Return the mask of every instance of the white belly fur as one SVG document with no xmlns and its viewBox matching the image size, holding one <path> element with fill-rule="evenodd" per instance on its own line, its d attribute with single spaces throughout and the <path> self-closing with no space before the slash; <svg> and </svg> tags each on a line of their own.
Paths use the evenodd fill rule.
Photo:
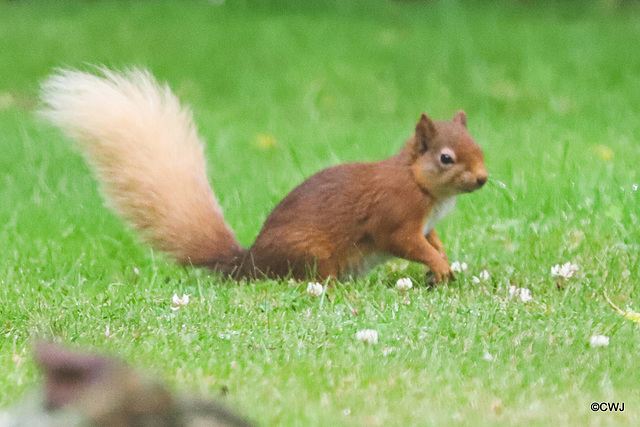
<svg viewBox="0 0 640 427">
<path fill-rule="evenodd" d="M 423 228 L 423 234 L 426 235 L 435 228 L 436 224 L 442 219 L 455 207 L 456 201 L 456 196 L 452 196 L 447 198 L 443 199 L 436 203 L 425 224 Z"/>
<path fill-rule="evenodd" d="M 362 258 L 361 262 L 355 265 L 353 264 L 348 266 L 341 276 L 342 279 L 346 279 L 350 277 L 354 278 L 368 274 L 372 269 L 379 265 L 384 263 L 393 257 L 392 255 L 382 252 L 376 252 L 366 256 Z"/>
<path fill-rule="evenodd" d="M 382 252 L 376 252 L 368 255 L 361 259 L 358 264 L 349 265 L 342 274 L 341 278 L 346 279 L 350 277 L 355 277 L 367 274 L 370 270 L 392 258 L 392 255 Z M 423 228 L 424 235 L 425 235 L 434 228 L 437 223 L 443 218 L 455 207 L 456 201 L 455 195 L 438 202 L 434 207 L 427 220 Z"/>
</svg>

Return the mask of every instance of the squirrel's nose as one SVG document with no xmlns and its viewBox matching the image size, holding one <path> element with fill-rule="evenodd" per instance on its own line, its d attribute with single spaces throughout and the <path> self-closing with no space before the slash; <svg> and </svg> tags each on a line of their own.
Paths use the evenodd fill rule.
<svg viewBox="0 0 640 427">
<path fill-rule="evenodd" d="M 488 178 L 485 174 L 485 176 L 477 178 L 477 181 L 478 187 L 482 187 L 487 181 Z"/>
</svg>

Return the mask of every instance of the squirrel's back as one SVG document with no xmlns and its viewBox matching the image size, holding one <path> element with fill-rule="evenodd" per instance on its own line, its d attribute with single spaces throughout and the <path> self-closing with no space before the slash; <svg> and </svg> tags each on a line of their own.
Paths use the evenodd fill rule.
<svg viewBox="0 0 640 427">
<path fill-rule="evenodd" d="M 374 162 L 343 163 L 323 170 L 311 176 L 288 194 L 274 209 L 268 217 L 250 250 L 255 264 L 259 269 L 272 271 L 281 276 L 291 270 L 294 276 L 303 277 L 308 269 L 314 269 L 318 277 L 341 277 L 361 275 L 380 262 L 391 257 L 377 245 L 378 230 L 386 229 L 386 224 L 392 225 L 398 217 L 400 222 L 414 215 L 418 221 L 422 218 L 427 196 L 422 192 L 411 176 L 411 171 L 402 155 L 390 158 Z"/>
<path fill-rule="evenodd" d="M 102 69 L 99 75 L 65 69 L 47 79 L 42 88 L 42 98 L 45 104 L 43 114 L 67 134 L 81 143 L 85 157 L 95 170 L 109 204 L 135 228 L 143 231 L 143 236 L 158 249 L 171 253 L 181 263 L 199 265 L 220 265 L 232 264 L 245 253 L 224 220 L 220 207 L 208 182 L 202 144 L 193 123 L 191 112 L 183 108 L 167 86 L 159 84 L 148 72 L 134 69 L 123 73 Z"/>
</svg>

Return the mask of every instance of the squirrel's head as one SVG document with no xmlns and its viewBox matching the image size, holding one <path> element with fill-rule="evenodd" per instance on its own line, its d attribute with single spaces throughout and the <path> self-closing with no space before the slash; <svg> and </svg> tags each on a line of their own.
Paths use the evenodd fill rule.
<svg viewBox="0 0 640 427">
<path fill-rule="evenodd" d="M 472 138 L 466 128 L 466 114 L 462 111 L 458 111 L 451 122 L 434 122 L 424 113 L 416 125 L 414 136 L 408 140 L 403 151 L 409 154 L 412 171 L 419 186 L 436 197 L 446 197 L 477 190 L 483 186 L 488 178 L 484 163 L 484 157 L 481 149 Z"/>
</svg>

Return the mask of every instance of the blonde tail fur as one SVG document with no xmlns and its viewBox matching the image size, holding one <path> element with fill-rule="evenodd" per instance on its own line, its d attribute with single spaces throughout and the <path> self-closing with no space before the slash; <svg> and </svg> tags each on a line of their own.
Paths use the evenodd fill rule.
<svg viewBox="0 0 640 427">
<path fill-rule="evenodd" d="M 182 263 L 222 268 L 238 263 L 241 256 L 245 252 L 224 220 L 221 209 L 208 182 L 202 144 L 197 134 L 190 111 L 182 107 L 168 86 L 159 84 L 148 72 L 135 69 L 123 72 L 101 69 L 98 75 L 72 70 L 62 70 L 48 78 L 42 85 L 43 114 L 69 136 L 79 141 L 86 159 L 93 166 L 109 205 L 136 229 L 141 230 L 144 238 L 158 249 L 169 253 Z"/>
</svg>

